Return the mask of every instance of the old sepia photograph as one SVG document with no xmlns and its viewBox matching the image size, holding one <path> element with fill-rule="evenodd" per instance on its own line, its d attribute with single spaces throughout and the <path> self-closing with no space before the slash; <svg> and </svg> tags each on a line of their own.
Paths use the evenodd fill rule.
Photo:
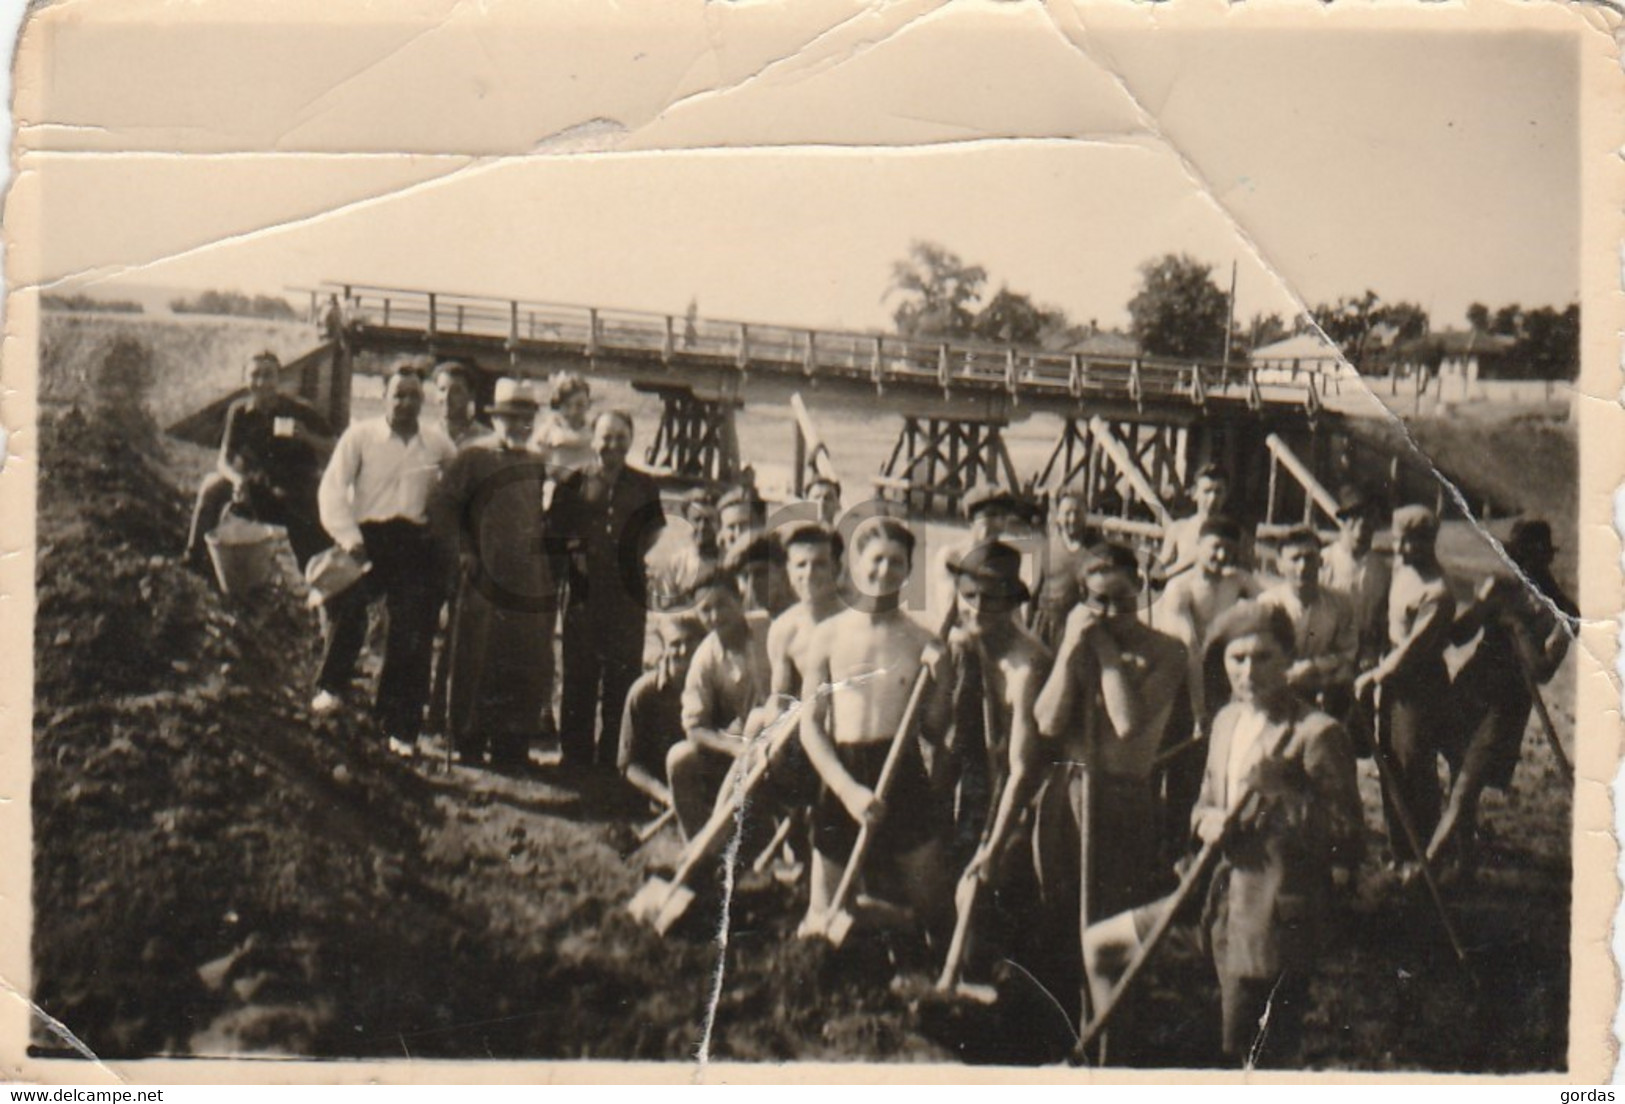
<svg viewBox="0 0 1625 1104">
<path fill-rule="evenodd" d="M 4 592 L 18 680 L 6 693 L 7 984 L 29 1001 L 3 1025 L 29 1080 L 83 1080 L 175 1059 L 267 1058 L 380 1063 L 380 1078 L 455 1077 L 482 1061 L 657 1062 L 674 1079 L 722 1062 L 792 1078 L 801 1063 L 1044 1068 L 1083 1079 L 1125 1070 L 1607 1077 L 1616 986 L 1607 942 L 1616 892 L 1608 790 L 1619 750 L 1613 634 L 1621 587 L 1608 498 L 1620 480 L 1617 19 L 1575 4 L 1402 10 L 1045 4 L 462 6 L 424 11 L 86 2 L 37 8 L 18 47 L 17 167 L 8 204 Z"/>
</svg>

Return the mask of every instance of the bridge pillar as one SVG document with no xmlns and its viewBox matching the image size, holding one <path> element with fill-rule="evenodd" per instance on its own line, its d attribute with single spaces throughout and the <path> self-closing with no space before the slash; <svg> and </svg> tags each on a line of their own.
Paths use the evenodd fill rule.
<svg viewBox="0 0 1625 1104">
<path fill-rule="evenodd" d="M 1082 491 L 1087 511 L 1095 517 L 1151 523 L 1159 522 L 1171 490 L 1176 499 L 1189 473 L 1191 434 L 1186 426 L 1151 422 L 1070 417 L 1063 420 L 1063 430 L 1049 459 L 1033 481 L 1033 489 L 1053 492 L 1072 485 Z"/>
<path fill-rule="evenodd" d="M 330 355 L 311 365 L 302 373 L 298 388 L 300 396 L 317 409 L 336 433 L 341 432 L 350 421 L 353 365 L 349 342 L 342 333 L 331 343 Z"/>
<path fill-rule="evenodd" d="M 640 381 L 633 384 L 635 390 L 659 396 L 663 405 L 662 416 L 654 437 L 645 452 L 646 462 L 656 474 L 688 482 L 725 483 L 736 481 L 741 471 L 740 453 L 734 418 L 739 402 L 724 402 L 697 398 L 689 387 L 679 384 Z"/>
<path fill-rule="evenodd" d="M 987 419 L 929 417 L 906 414 L 895 446 L 874 485 L 881 496 L 899 499 L 911 510 L 957 514 L 964 497 L 978 485 L 1002 482 L 1014 488 L 1019 484 L 1002 435 L 1005 422 Z"/>
</svg>

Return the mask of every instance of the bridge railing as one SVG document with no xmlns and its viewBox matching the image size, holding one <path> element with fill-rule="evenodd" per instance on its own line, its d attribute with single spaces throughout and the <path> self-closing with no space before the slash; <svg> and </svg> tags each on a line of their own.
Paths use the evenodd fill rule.
<svg viewBox="0 0 1625 1104">
<path fill-rule="evenodd" d="M 966 341 L 930 341 L 892 335 L 811 329 L 555 303 L 545 303 L 369 285 L 331 284 L 309 291 L 314 315 L 320 299 L 332 294 L 341 298 L 345 324 L 364 328 L 505 339 L 511 349 L 524 342 L 572 345 L 589 354 L 633 353 L 661 357 L 707 358 L 750 368 L 870 376 L 879 384 L 888 380 L 935 381 L 945 389 L 965 385 L 1069 394 L 1081 399 L 1088 397 L 1202 403 L 1211 398 L 1318 403 L 1320 396 L 1337 387 L 1336 373 L 1318 366 L 1285 368 L 1188 362 L 1142 357 L 1100 357 Z"/>
</svg>

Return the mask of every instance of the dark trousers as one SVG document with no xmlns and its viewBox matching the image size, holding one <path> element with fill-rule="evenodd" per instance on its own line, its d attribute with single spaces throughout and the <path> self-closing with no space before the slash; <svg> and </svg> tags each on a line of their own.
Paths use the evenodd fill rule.
<svg viewBox="0 0 1625 1104">
<path fill-rule="evenodd" d="M 1384 810 L 1391 853 L 1400 861 L 1417 858 L 1407 838 L 1391 797 L 1396 794 L 1403 802 L 1422 848 L 1426 849 L 1441 815 L 1441 799 L 1436 760 L 1442 727 L 1448 721 L 1441 707 L 1447 700 L 1450 686 L 1440 663 L 1439 677 L 1383 687 L 1381 708 L 1383 712 L 1380 734 L 1384 753 Z"/>
<path fill-rule="evenodd" d="M 365 523 L 360 527 L 371 569 L 362 581 L 327 604 L 328 627 L 317 686 L 340 695 L 346 690 L 366 635 L 369 607 L 381 597 L 386 601 L 388 624 L 382 668 L 375 700 L 374 717 L 386 735 L 412 741 L 420 733 L 429 687 L 430 661 L 443 580 L 436 547 L 427 526 L 400 519 Z"/>
<path fill-rule="evenodd" d="M 643 669 L 645 614 L 640 608 L 605 609 L 585 600 L 571 605 L 564 616 L 563 685 L 559 727 L 563 763 L 573 766 L 614 765 L 618 756 L 620 723 L 627 694 Z"/>
<path fill-rule="evenodd" d="M 1289 969 L 1276 978 L 1241 977 L 1219 972 L 1222 1013 L 1223 1048 L 1226 1055 L 1244 1063 L 1263 1068 L 1296 1065 L 1302 1043 L 1303 1021 L 1309 994 L 1306 975 L 1302 971 Z"/>
<path fill-rule="evenodd" d="M 292 498 L 265 492 L 250 492 L 240 507 L 251 518 L 266 524 L 284 526 L 299 569 L 303 571 L 309 560 L 332 543 L 319 523 L 313 490 L 296 503 Z M 237 494 L 230 480 L 216 472 L 207 476 L 200 485 L 194 507 L 186 550 L 187 559 L 201 567 L 208 564 L 205 536 L 216 528 Z"/>
</svg>

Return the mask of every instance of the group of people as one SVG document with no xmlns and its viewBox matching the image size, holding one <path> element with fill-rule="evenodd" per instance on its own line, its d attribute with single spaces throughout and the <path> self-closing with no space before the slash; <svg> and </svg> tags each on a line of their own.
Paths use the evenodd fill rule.
<svg viewBox="0 0 1625 1104">
<path fill-rule="evenodd" d="M 533 746 L 556 732 L 566 771 L 613 770 L 626 693 L 642 672 L 648 598 L 643 560 L 666 521 L 654 478 L 626 464 L 634 429 L 630 414 L 606 409 L 589 418 L 590 383 L 576 375 L 555 377 L 545 420 L 535 385 L 525 380 L 500 379 L 487 409 L 477 412 L 478 378 L 467 364 L 402 361 L 388 375 L 381 414 L 352 422 L 335 440 L 315 410 L 277 388 L 281 367 L 273 353 L 260 353 L 246 365 L 247 394 L 228 409 L 217 466 L 199 490 L 186 558 L 206 572 L 205 539 L 228 511 L 286 528 L 299 566 L 315 579 L 320 558 L 342 555 L 358 581 L 320 596 L 322 646 L 311 711 L 325 717 L 348 707 L 373 605 L 386 604 L 386 635 L 371 716 L 391 750 L 415 756 L 427 728 L 439 731 L 462 762 L 523 770 Z M 430 387 L 439 395 L 443 418 L 431 421 L 423 410 Z"/>
<path fill-rule="evenodd" d="M 1303 525 L 1261 539 L 1226 513 L 1227 474 L 1207 466 L 1192 481 L 1195 513 L 1168 526 L 1160 549 L 1139 551 L 1092 523 L 1083 493 L 1062 488 L 1042 511 L 1013 489 L 983 488 L 966 499 L 969 540 L 923 567 L 914 530 L 895 503 L 842 512 L 840 483 L 823 477 L 773 519 L 752 485 L 687 494 L 678 508 L 690 537 L 651 564 L 667 516 L 655 480 L 627 463 L 633 419 L 610 409 L 589 417 L 590 389 L 576 376 L 556 381 L 549 421 L 528 381 L 499 380 L 486 427 L 474 420 L 468 368 L 399 366 L 388 379 L 382 416 L 353 423 L 331 446 L 316 415 L 275 392 L 273 363 L 250 364 L 250 394 L 229 413 L 218 472 L 201 490 L 193 546 L 229 503 L 286 526 L 302 565 L 329 542 L 369 568 L 362 582 L 329 598 L 314 712 L 343 709 L 372 601 L 388 602 L 388 632 L 373 714 L 391 746 L 410 753 L 425 723 L 441 726 L 464 763 L 521 769 L 553 724 L 555 637 L 563 660 L 556 733 L 566 771 L 615 770 L 696 841 L 717 816 L 735 816 L 753 846 L 807 880 L 806 931 L 826 921 L 861 830 L 872 835 L 857 911 L 918 933 L 917 946 L 941 955 L 958 918 L 988 888 L 965 963 L 972 973 L 1006 957 L 1025 963 L 1051 993 L 1076 995 L 1075 1028 L 1104 1006 L 1136 950 L 1171 909 L 1177 866 L 1205 844 L 1220 856 L 1198 918 L 1220 982 L 1223 1047 L 1238 1059 L 1291 1061 L 1323 932 L 1365 854 L 1356 758 L 1375 755 L 1383 780 L 1389 859 L 1401 882 L 1422 869 L 1472 876 L 1479 794 L 1509 784 L 1536 693 L 1564 659 L 1577 611 L 1553 579 L 1550 527 L 1519 521 L 1504 548 L 1517 577 L 1487 579 L 1460 608 L 1435 553 L 1439 519 L 1421 505 L 1391 511 L 1392 556 L 1375 547 L 1384 511 L 1363 489 L 1341 490 L 1335 540 Z M 936 632 L 909 611 L 925 572 L 950 588 Z M 444 425 L 421 418 L 426 381 L 441 389 Z M 438 676 L 430 672 L 444 609 Z M 1445 657 L 1477 642 L 1464 663 Z"/>
</svg>

